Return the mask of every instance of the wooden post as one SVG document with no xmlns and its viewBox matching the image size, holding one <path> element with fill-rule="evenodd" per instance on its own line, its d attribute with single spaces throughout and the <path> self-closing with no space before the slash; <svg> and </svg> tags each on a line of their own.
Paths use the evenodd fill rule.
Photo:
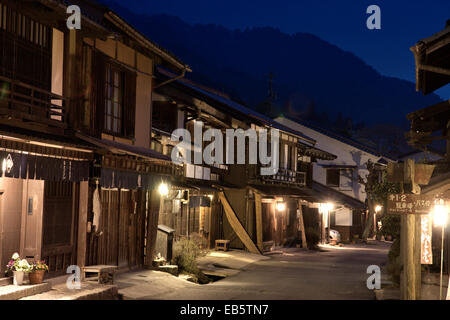
<svg viewBox="0 0 450 320">
<path fill-rule="evenodd" d="M 154 251 L 156 244 L 158 225 L 159 213 L 160 207 L 161 197 L 157 189 L 152 189 L 154 190 L 149 191 L 150 195 L 150 199 L 148 216 L 147 229 L 147 238 L 146 253 L 145 266 L 152 266 L 152 262 L 154 257 Z"/>
<path fill-rule="evenodd" d="M 262 207 L 261 196 L 258 192 L 254 192 L 255 198 L 255 204 L 256 224 L 257 245 L 261 252 L 263 252 L 263 236 L 262 215 Z"/>
<path fill-rule="evenodd" d="M 414 260 L 415 274 L 415 299 L 420 301 L 421 297 L 421 269 L 422 271 L 421 262 L 421 215 L 414 215 L 415 220 L 414 237 L 414 257 L 413 262 Z"/>
<path fill-rule="evenodd" d="M 403 300 L 419 300 L 421 293 L 421 260 L 420 256 L 421 252 L 421 219 L 420 215 L 409 214 L 401 217 L 401 259 L 403 266 L 403 272 L 401 278 L 401 295 Z M 409 159 L 405 163 L 405 177 L 409 177 L 413 186 L 413 193 L 419 194 L 421 190 L 419 186 L 414 183 L 415 169 L 415 165 L 414 160 Z M 401 192 L 404 193 L 403 183 L 401 185 Z"/>
<path fill-rule="evenodd" d="M 302 236 L 302 248 L 306 249 L 307 247 L 306 233 L 304 224 L 303 213 L 301 202 L 302 201 L 298 201 L 299 219 L 299 225 Z"/>
<path fill-rule="evenodd" d="M 79 203 L 78 229 L 77 246 L 77 265 L 82 269 L 86 264 L 86 253 L 87 231 L 87 219 L 88 211 L 89 189 L 89 182 L 87 181 L 80 182 Z M 85 275 L 82 271 L 81 276 L 81 280 L 84 280 Z"/>
<path fill-rule="evenodd" d="M 414 261 L 414 252 L 415 224 L 415 215 L 406 215 L 406 234 L 405 263 L 404 267 L 405 273 L 406 291 L 405 300 L 416 300 L 416 273 Z"/>
<path fill-rule="evenodd" d="M 406 300 L 406 287 L 407 289 L 405 273 L 406 274 L 405 270 L 406 262 L 405 264 L 406 258 L 405 260 L 406 250 L 406 217 L 407 216 L 403 215 L 399 218 L 401 218 L 401 224 L 400 245 L 400 258 L 401 264 L 400 285 L 401 300 Z"/>
</svg>

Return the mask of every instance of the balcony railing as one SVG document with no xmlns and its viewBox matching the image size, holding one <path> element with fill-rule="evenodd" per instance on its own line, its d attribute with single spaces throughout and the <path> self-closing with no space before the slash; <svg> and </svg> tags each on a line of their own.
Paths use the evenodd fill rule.
<svg viewBox="0 0 450 320">
<path fill-rule="evenodd" d="M 62 128 L 66 128 L 66 120 L 64 107 L 65 105 L 65 98 L 47 91 L 24 83 L 0 76 L 0 115 L 6 115 L 10 118 L 14 118 Z"/>
</svg>

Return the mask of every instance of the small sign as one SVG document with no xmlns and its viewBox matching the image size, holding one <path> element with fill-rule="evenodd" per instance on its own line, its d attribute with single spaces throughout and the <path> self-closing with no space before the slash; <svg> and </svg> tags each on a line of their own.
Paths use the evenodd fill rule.
<svg viewBox="0 0 450 320">
<path fill-rule="evenodd" d="M 421 264 L 428 264 L 428 265 L 433 263 L 432 248 L 432 219 L 430 215 L 422 215 L 421 218 Z"/>
<path fill-rule="evenodd" d="M 388 196 L 387 209 L 388 214 L 429 214 L 432 208 L 437 200 L 435 196 L 429 195 L 403 194 L 392 194 Z"/>
</svg>

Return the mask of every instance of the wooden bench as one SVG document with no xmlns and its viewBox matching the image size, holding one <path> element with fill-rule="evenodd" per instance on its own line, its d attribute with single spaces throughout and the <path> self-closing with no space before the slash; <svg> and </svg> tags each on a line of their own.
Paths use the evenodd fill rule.
<svg viewBox="0 0 450 320">
<path fill-rule="evenodd" d="M 87 266 L 82 268 L 82 270 L 85 274 L 85 280 L 88 281 L 98 281 L 99 284 L 103 284 L 110 283 L 114 284 L 114 280 L 115 272 L 116 272 L 118 268 L 117 266 L 107 265 L 95 265 L 91 266 Z M 94 274 L 93 276 L 91 275 Z"/>
<path fill-rule="evenodd" d="M 217 251 L 221 250 L 226 251 L 230 250 L 229 249 L 230 240 L 215 240 L 215 250 Z"/>
</svg>

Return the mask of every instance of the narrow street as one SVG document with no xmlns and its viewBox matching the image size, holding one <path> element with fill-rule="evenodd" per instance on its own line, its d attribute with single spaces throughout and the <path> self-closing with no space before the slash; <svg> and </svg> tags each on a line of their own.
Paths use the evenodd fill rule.
<svg viewBox="0 0 450 320">
<path fill-rule="evenodd" d="M 387 255 L 390 244 L 382 242 L 370 242 L 369 244 L 347 245 L 343 247 L 322 247 L 321 251 L 307 251 L 299 249 L 285 249 L 282 254 L 272 254 L 269 259 L 255 262 L 246 266 L 237 274 L 207 285 L 197 285 L 161 272 L 145 271 L 123 274 L 118 279 L 119 293 L 123 294 L 124 299 L 186 299 L 200 300 L 273 299 L 277 300 L 316 299 L 375 299 L 374 293 L 366 288 L 366 280 L 369 276 L 366 272 L 368 265 L 378 265 L 382 270 L 387 261 Z M 382 279 L 388 276 L 382 275 Z"/>
</svg>

